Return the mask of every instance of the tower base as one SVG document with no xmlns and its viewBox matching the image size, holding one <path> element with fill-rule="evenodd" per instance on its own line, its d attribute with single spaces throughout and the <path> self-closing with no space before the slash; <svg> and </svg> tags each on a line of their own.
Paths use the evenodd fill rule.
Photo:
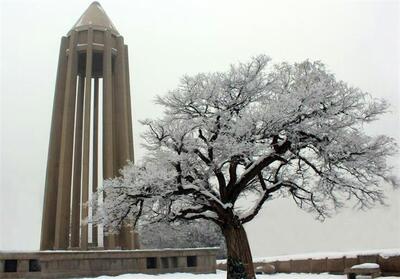
<svg viewBox="0 0 400 279">
<path fill-rule="evenodd" d="M 29 252 L 0 252 L 0 278 L 65 278 L 94 277 L 104 275 L 109 275 L 113 276 L 128 273 L 137 273 L 156 274 L 178 272 L 201 273 L 216 273 L 216 254 L 219 248 L 197 248 L 195 249 L 164 249 L 112 251 L 51 251 Z"/>
</svg>

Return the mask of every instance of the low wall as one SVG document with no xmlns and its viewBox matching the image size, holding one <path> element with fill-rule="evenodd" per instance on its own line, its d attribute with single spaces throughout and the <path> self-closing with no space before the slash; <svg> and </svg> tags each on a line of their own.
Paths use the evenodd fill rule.
<svg viewBox="0 0 400 279">
<path fill-rule="evenodd" d="M 345 269 L 357 264 L 368 263 L 376 263 L 380 265 L 383 276 L 400 276 L 400 256 L 393 256 L 383 257 L 378 254 L 373 254 L 369 255 L 362 255 L 351 257 L 332 258 L 310 259 L 283 260 L 266 262 L 254 262 L 255 268 L 264 266 L 265 265 L 273 265 L 275 268 L 275 272 L 282 273 L 322 273 L 327 272 L 337 274 L 343 274 Z M 217 264 L 217 269 L 226 270 L 226 264 L 224 263 Z"/>
<path fill-rule="evenodd" d="M 0 252 L 0 278 L 61 278 L 84 277 L 93 277 L 103 275 L 118 275 L 126 273 L 141 273 L 154 274 L 176 272 L 205 273 L 216 273 L 216 254 L 219 248 L 199 248 L 197 249 L 177 249 L 147 250 L 111 251 L 52 251 L 30 252 Z"/>
</svg>

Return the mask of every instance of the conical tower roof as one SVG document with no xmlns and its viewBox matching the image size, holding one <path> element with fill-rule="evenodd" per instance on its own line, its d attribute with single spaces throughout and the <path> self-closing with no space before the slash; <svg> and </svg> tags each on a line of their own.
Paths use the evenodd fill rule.
<svg viewBox="0 0 400 279">
<path fill-rule="evenodd" d="M 117 30 L 114 25 L 101 6 L 99 2 L 95 1 L 86 10 L 75 24 L 72 29 L 83 29 L 83 28 L 91 26 L 102 27 L 109 29 L 114 32 L 118 34 L 119 34 Z"/>
</svg>

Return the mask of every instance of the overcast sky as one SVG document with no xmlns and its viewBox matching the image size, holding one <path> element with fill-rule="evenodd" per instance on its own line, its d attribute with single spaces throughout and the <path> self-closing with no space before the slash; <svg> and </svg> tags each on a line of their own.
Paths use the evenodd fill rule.
<svg viewBox="0 0 400 279">
<path fill-rule="evenodd" d="M 153 104 L 154 97 L 174 88 L 182 75 L 224 70 L 232 63 L 246 61 L 252 56 L 263 53 L 268 55 L 276 62 L 287 61 L 322 60 L 337 77 L 370 93 L 377 98 L 385 98 L 392 103 L 392 112 L 366 129 L 371 134 L 387 134 L 399 140 L 400 70 L 400 6 L 399 1 L 231 1 L 201 0 L 159 1 L 136 1 L 102 0 L 102 5 L 129 47 L 132 101 L 136 160 L 143 155 L 139 135 L 143 130 L 137 120 L 160 115 L 162 109 Z M 1 67 L 0 78 L 1 84 L 0 249 L 39 249 L 39 244 L 45 171 L 60 38 L 66 34 L 91 2 L 79 0 L 60 1 L 48 0 L 44 1 L 0 0 L 1 20 Z M 322 224 L 297 208 L 288 200 L 273 201 L 265 206 L 262 212 L 247 228 L 254 255 L 261 256 L 319 251 L 390 248 L 400 247 L 400 190 L 394 191 L 388 188 L 388 207 L 381 206 L 366 212 L 345 209 L 335 217 Z M 398 157 L 391 159 L 399 172 Z"/>
</svg>

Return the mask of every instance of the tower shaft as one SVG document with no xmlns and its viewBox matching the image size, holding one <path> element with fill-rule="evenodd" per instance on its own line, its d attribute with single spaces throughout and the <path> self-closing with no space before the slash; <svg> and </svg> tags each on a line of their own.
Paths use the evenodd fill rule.
<svg viewBox="0 0 400 279">
<path fill-rule="evenodd" d="M 88 222 L 93 214 L 88 202 L 99 187 L 99 181 L 115 177 L 127 161 L 133 161 L 133 149 L 131 107 L 127 46 L 98 3 L 93 3 L 66 37 L 62 38 L 59 57 L 47 166 L 41 240 L 41 250 L 89 249 L 89 247 L 98 247 L 102 241 L 105 249 L 131 249 L 138 248 L 137 237 L 127 221 L 118 234 L 107 234 Z M 98 168 L 101 162 L 103 168 Z"/>
</svg>

